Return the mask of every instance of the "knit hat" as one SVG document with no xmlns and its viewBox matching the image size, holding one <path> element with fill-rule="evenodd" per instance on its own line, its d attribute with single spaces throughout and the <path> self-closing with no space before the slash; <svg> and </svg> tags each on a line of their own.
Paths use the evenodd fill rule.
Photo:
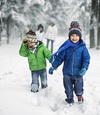
<svg viewBox="0 0 100 115">
<path fill-rule="evenodd" d="M 31 28 L 26 34 L 26 36 L 28 40 L 28 41 L 33 42 L 37 42 L 37 39 L 36 34 Z"/>
<path fill-rule="evenodd" d="M 72 21 L 70 25 L 69 32 L 68 37 L 69 35 L 69 39 L 72 34 L 77 34 L 80 38 L 81 40 L 82 35 L 82 31 L 81 31 L 79 23 L 76 21 Z"/>
</svg>

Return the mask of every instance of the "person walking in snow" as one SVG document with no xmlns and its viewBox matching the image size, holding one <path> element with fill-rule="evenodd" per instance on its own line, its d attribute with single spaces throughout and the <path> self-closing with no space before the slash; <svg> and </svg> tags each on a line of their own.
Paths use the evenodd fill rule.
<svg viewBox="0 0 100 115">
<path fill-rule="evenodd" d="M 42 24 L 39 24 L 36 31 L 36 35 L 38 40 L 43 42 L 44 34 L 44 28 Z"/>
<path fill-rule="evenodd" d="M 66 97 L 65 101 L 70 104 L 70 103 L 74 103 L 74 94 L 72 93 L 75 93 L 77 97 L 79 103 L 84 101 L 83 97 L 83 93 L 84 89 L 83 87 L 84 83 L 83 78 L 84 75 L 88 69 L 90 62 L 90 55 L 87 48 L 86 49 L 86 45 L 82 39 L 82 31 L 81 31 L 79 23 L 76 21 L 72 21 L 70 25 L 68 36 L 69 36 L 69 39 L 64 42 L 60 47 L 57 52 L 54 53 L 49 60 L 51 64 L 52 62 L 52 67 L 49 68 L 49 74 L 53 74 L 54 69 L 55 71 L 63 62 L 63 83 L 65 90 Z"/>
<path fill-rule="evenodd" d="M 31 87 L 31 91 L 34 92 L 34 93 L 39 91 L 39 78 L 40 76 L 41 83 L 41 87 L 42 89 L 47 87 L 48 86 L 47 82 L 47 78 L 46 63 L 46 59 L 48 59 L 49 61 L 51 54 L 51 53 L 49 49 L 45 47 L 43 43 L 41 42 L 43 41 L 38 41 L 36 35 L 34 31 L 30 29 L 26 34 L 25 38 L 24 38 L 20 48 L 19 53 L 21 56 L 26 57 L 28 58 L 29 68 L 31 72 L 32 80 Z"/>
<path fill-rule="evenodd" d="M 47 39 L 47 43 L 46 47 L 49 48 L 49 44 L 51 41 L 51 46 L 50 46 L 52 54 L 53 52 L 53 48 L 54 42 L 57 36 L 58 31 L 57 26 L 53 23 L 52 23 L 48 26 L 45 36 L 46 41 Z"/>
</svg>

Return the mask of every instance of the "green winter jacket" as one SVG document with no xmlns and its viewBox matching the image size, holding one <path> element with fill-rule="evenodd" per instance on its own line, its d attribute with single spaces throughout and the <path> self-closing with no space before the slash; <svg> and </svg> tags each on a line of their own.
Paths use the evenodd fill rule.
<svg viewBox="0 0 100 115">
<path fill-rule="evenodd" d="M 20 48 L 19 53 L 21 56 L 26 57 L 28 58 L 29 68 L 31 71 L 45 69 L 47 64 L 46 63 L 46 59 L 48 59 L 49 60 L 52 54 L 51 53 L 48 49 L 48 47 L 47 49 L 41 41 L 39 41 L 39 44 L 35 53 L 34 54 L 31 52 L 26 44 L 22 44 Z"/>
</svg>

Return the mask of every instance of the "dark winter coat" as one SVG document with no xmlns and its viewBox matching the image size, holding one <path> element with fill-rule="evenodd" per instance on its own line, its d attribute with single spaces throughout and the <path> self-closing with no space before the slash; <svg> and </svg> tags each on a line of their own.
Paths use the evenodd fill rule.
<svg viewBox="0 0 100 115">
<path fill-rule="evenodd" d="M 53 67 L 56 68 L 62 64 L 64 61 L 63 68 L 63 74 L 66 75 L 66 74 L 68 75 L 72 75 L 79 76 L 79 72 L 82 68 L 86 68 L 87 71 L 90 61 L 90 56 L 85 44 L 82 40 L 76 47 L 71 47 L 71 46 L 65 50 L 58 54 L 57 58 L 56 59 L 52 64 Z"/>
<path fill-rule="evenodd" d="M 39 70 L 47 68 L 46 67 L 46 59 L 48 59 L 49 61 L 51 54 L 52 53 L 48 50 L 49 49 L 45 47 L 43 43 L 39 41 L 39 44 L 35 53 L 33 53 L 31 52 L 26 44 L 22 44 L 20 48 L 19 53 L 21 56 L 29 58 L 28 59 L 29 67 L 31 71 L 35 70 Z"/>
</svg>

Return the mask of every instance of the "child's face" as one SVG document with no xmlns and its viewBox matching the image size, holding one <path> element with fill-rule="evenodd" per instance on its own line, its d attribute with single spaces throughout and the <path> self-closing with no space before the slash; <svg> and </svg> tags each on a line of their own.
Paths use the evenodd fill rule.
<svg viewBox="0 0 100 115">
<path fill-rule="evenodd" d="M 30 42 L 29 40 L 28 45 L 30 48 L 34 48 L 34 47 L 36 44 L 36 42 Z"/>
<path fill-rule="evenodd" d="M 74 43 L 77 43 L 79 40 L 80 39 L 78 35 L 77 34 L 73 34 L 70 36 L 70 40 Z"/>
<path fill-rule="evenodd" d="M 40 28 L 40 31 L 42 31 L 42 28 Z"/>
</svg>

